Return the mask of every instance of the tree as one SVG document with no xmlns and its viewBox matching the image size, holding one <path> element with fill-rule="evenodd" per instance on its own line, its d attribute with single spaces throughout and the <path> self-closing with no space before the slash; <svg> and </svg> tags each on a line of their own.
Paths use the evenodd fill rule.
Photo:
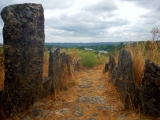
<svg viewBox="0 0 160 120">
<path fill-rule="evenodd" d="M 154 28 L 149 32 L 152 34 L 152 38 L 151 38 L 153 41 L 158 40 L 160 36 L 160 32 L 159 28 Z"/>
</svg>

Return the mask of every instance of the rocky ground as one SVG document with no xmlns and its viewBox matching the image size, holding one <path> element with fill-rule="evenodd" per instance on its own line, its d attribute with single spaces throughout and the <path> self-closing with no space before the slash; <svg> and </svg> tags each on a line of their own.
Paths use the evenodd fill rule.
<svg viewBox="0 0 160 120">
<path fill-rule="evenodd" d="M 141 115 L 140 113 L 136 113 L 131 111 L 127 112 L 123 110 L 123 106 L 121 102 L 120 101 L 119 96 L 114 86 L 110 82 L 109 78 L 107 74 L 105 75 L 102 74 L 102 70 L 85 70 L 80 72 L 79 72 L 76 79 L 75 80 L 75 85 L 65 91 L 61 91 L 56 97 L 50 96 L 34 104 L 30 109 L 31 110 L 26 111 L 23 113 L 15 115 L 14 115 L 8 120 L 14 120 L 12 119 L 19 120 L 17 119 L 24 120 L 151 120 L 154 118 L 150 118 L 146 116 Z"/>
</svg>

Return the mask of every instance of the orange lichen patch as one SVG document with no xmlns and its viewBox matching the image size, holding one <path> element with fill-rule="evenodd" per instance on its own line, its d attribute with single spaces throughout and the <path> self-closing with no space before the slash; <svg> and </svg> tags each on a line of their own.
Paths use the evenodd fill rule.
<svg viewBox="0 0 160 120">
<path fill-rule="evenodd" d="M 48 73 L 49 63 L 49 53 L 45 52 L 44 54 L 43 67 L 43 77 L 48 77 Z"/>
<path fill-rule="evenodd" d="M 4 87 L 4 68 L 2 67 L 0 67 L 0 89 L 2 90 Z"/>
<path fill-rule="evenodd" d="M 4 47 L 0 46 L 0 89 L 1 91 L 4 87 L 4 72 L 5 74 L 4 69 L 4 59 L 3 48 Z"/>
</svg>

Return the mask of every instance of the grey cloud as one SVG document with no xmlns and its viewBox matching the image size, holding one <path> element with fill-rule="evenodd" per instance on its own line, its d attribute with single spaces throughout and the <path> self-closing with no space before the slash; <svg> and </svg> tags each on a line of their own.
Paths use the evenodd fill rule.
<svg viewBox="0 0 160 120">
<path fill-rule="evenodd" d="M 160 11 L 160 1 L 158 0 L 120 0 L 123 1 L 132 2 L 137 6 L 145 9 L 149 11 L 145 14 L 140 16 L 141 21 L 140 22 L 141 24 L 140 25 L 144 27 L 148 30 L 148 33 L 152 28 L 157 27 L 159 27 L 160 25 L 160 21 L 159 23 L 160 17 L 159 13 Z M 146 31 L 144 30 L 143 30 L 144 32 Z"/>
<path fill-rule="evenodd" d="M 71 6 L 74 2 L 74 0 L 51 0 L 47 1 L 43 0 L 32 0 L 32 3 L 41 3 L 45 9 L 65 9 L 71 7 Z"/>
<path fill-rule="evenodd" d="M 46 23 L 48 28 L 52 28 L 69 32 L 70 32 L 74 33 L 71 35 L 77 36 L 81 35 L 86 36 L 98 36 L 99 34 L 100 33 L 111 27 L 114 27 L 121 26 L 129 24 L 129 21 L 123 19 L 115 18 L 114 20 L 110 20 L 102 19 L 98 18 L 101 17 L 90 13 L 79 13 L 77 14 L 71 15 L 71 16 L 63 14 L 60 17 L 56 18 L 55 17 L 48 19 L 46 19 Z"/>
<path fill-rule="evenodd" d="M 72 7 L 75 0 L 52 0 L 48 1 L 40 0 L 32 0 L 32 3 L 40 3 L 44 6 L 44 10 L 55 10 L 53 13 L 59 12 L 58 15 L 53 15 L 52 17 L 50 16 L 45 19 L 45 26 L 46 40 L 49 41 L 56 40 L 62 41 L 60 42 L 69 40 L 70 43 L 72 39 L 72 42 L 77 42 L 79 38 L 79 42 L 84 40 L 88 41 L 92 41 L 92 39 L 98 41 L 98 40 L 109 41 L 112 39 L 117 40 L 123 40 L 125 37 L 124 33 L 130 33 L 135 35 L 136 36 L 139 32 L 143 35 L 147 35 L 152 27 L 156 25 L 158 26 L 160 17 L 158 14 L 159 9 L 160 8 L 156 6 L 160 6 L 158 0 L 144 2 L 147 0 L 119 0 L 122 1 L 126 1 L 135 3 L 138 7 L 142 7 L 149 10 L 149 12 L 145 15 L 141 16 L 141 17 L 137 23 L 133 26 L 130 25 L 129 21 L 124 19 L 120 18 L 117 17 L 116 10 L 118 10 L 118 8 L 114 0 L 113 1 L 101 0 L 97 0 L 98 2 L 94 4 L 90 4 L 85 6 L 85 7 L 79 9 L 79 11 L 76 11 L 76 14 L 71 13 L 67 13 L 66 9 Z M 30 2 L 29 0 L 11 0 L 8 2 L 4 0 L 2 0 L 0 5 L 0 9 L 11 4 L 23 3 Z M 2 28 L 3 24 L 2 20 L 0 20 L 0 28 Z M 114 32 L 108 31 L 112 28 L 116 29 L 116 31 Z M 61 10 L 56 10 L 59 9 Z"/>
<path fill-rule="evenodd" d="M 9 0 L 9 2 L 5 0 L 2 0 L 0 6 L 0 11 L 5 7 L 9 5 L 16 4 L 31 3 L 33 3 L 42 4 L 45 10 L 50 9 L 65 9 L 69 7 L 71 7 L 72 3 L 73 5 L 74 0 L 51 0 L 47 1 L 41 0 L 31 0 L 33 1 L 27 0 Z"/>
<path fill-rule="evenodd" d="M 149 28 L 150 28 L 150 30 L 155 27 L 159 27 L 160 25 L 160 21 L 159 23 L 160 17 L 158 14 L 160 13 L 157 11 L 149 11 L 149 12 L 141 16 L 140 17 L 143 22 L 142 21 L 141 25 L 146 26 Z"/>
<path fill-rule="evenodd" d="M 159 11 L 160 10 L 159 5 L 160 7 L 160 3 L 159 0 L 120 0 L 123 1 L 134 2 L 137 6 L 142 7 L 149 10 L 158 10 Z"/>
<path fill-rule="evenodd" d="M 118 9 L 117 5 L 115 4 L 114 0 L 110 1 L 102 0 L 96 3 L 97 4 L 89 5 L 85 6 L 84 9 L 85 10 L 93 12 L 110 12 Z"/>
</svg>

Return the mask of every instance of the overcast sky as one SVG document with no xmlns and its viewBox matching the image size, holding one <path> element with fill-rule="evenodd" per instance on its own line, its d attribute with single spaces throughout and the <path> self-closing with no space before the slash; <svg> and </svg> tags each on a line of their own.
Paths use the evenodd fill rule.
<svg viewBox="0 0 160 120">
<path fill-rule="evenodd" d="M 152 28 L 160 26 L 160 4 L 159 0 L 1 0 L 0 5 L 0 11 L 6 6 L 13 4 L 28 3 L 32 2 L 33 3 L 40 3 L 44 6 L 45 26 L 45 42 L 103 42 L 124 41 L 143 40 L 148 39 L 148 37 Z M 2 32 L 3 24 L 2 18 L 0 21 L 0 33 Z M 0 36 L 0 42 L 2 42 L 2 36 Z"/>
</svg>

